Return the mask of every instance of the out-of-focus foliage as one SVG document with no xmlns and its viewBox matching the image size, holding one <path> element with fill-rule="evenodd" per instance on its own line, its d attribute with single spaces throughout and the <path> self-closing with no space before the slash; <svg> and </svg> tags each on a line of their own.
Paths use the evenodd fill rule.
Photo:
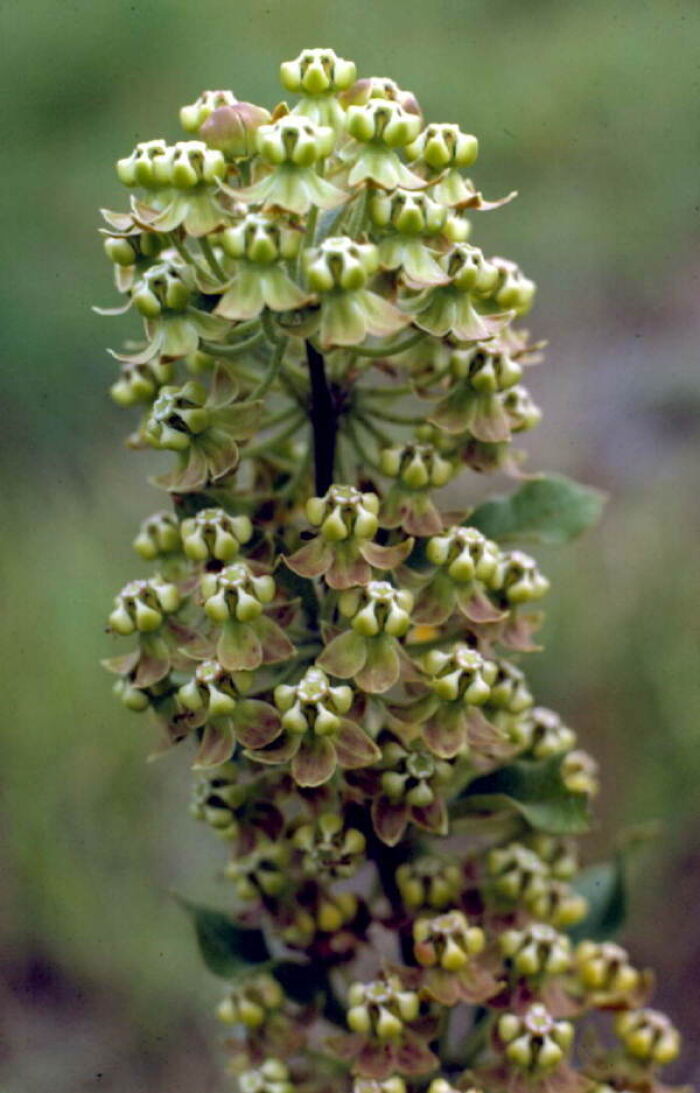
<svg viewBox="0 0 700 1093">
<path fill-rule="evenodd" d="M 123 423 L 104 394 L 114 368 L 103 350 L 111 328 L 89 312 L 90 303 L 112 303 L 111 277 L 93 230 L 98 206 L 118 200 L 112 162 L 148 134 L 178 135 L 170 104 L 191 102 L 204 87 L 226 87 L 269 106 L 280 97 L 276 60 L 309 44 L 329 45 L 357 61 L 360 73 L 384 70 L 418 93 L 428 116 L 446 117 L 479 134 L 484 152 L 473 178 L 490 195 L 517 184 L 520 205 L 478 225 L 485 248 L 507 248 L 538 279 L 540 301 L 529 325 L 552 336 L 548 362 L 534 382 L 546 416 L 528 465 L 568 472 L 613 493 L 603 526 L 575 546 L 537 551 L 553 583 L 545 655 L 530 667 L 543 699 L 572 718 L 605 772 L 601 824 L 590 850 L 607 849 L 618 825 L 656 817 L 665 827 L 646 857 L 656 868 L 631 872 L 637 903 L 627 941 L 660 970 L 667 994 L 660 1001 L 692 1030 L 691 989 L 700 958 L 682 909 L 698 898 L 697 823 L 692 814 L 700 773 L 700 724 L 696 468 L 699 444 L 700 380 L 692 313 L 697 304 L 700 161 L 700 9 L 694 0 L 432 0 L 384 0 L 380 3 L 184 0 L 7 0 L 0 10 L 5 90 L 4 241 L 6 258 L 0 313 L 3 390 L 3 684 L 2 865 L 9 879 L 0 939 L 10 974 L 0 996 L 8 1015 L 10 1050 L 0 1083 L 3 1093 L 148 1088 L 151 1093 L 217 1088 L 209 1060 L 214 1033 L 191 1024 L 208 996 L 185 917 L 168 895 L 171 888 L 206 894 L 208 840 L 186 817 L 188 787 L 168 762 L 145 766 L 151 742 L 107 694 L 109 684 L 95 669 L 98 630 L 112 589 L 133 572 L 129 534 L 155 501 L 142 482 L 143 457 L 112 455 Z M 668 909 L 672 885 L 681 911 Z"/>
</svg>

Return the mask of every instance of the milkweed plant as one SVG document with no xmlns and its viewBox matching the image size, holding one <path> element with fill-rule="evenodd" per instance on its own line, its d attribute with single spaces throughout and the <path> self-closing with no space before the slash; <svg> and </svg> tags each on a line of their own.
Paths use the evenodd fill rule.
<svg viewBox="0 0 700 1093">
<path fill-rule="evenodd" d="M 309 49 L 280 66 L 281 82 L 294 101 L 268 109 L 210 90 L 179 112 L 186 139 L 141 141 L 116 167 L 130 198 L 127 212 L 104 211 L 104 244 L 124 306 L 141 317 L 142 331 L 112 354 L 120 364 L 111 396 L 140 415 L 127 445 L 171 454 L 156 483 L 171 503 L 143 520 L 133 547 L 154 572 L 130 581 L 116 596 L 107 629 L 130 648 L 106 662 L 125 707 L 151 714 L 159 735 L 156 752 L 178 746 L 196 771 L 192 814 L 222 839 L 222 912 L 188 902 L 206 964 L 226 982 L 217 1017 L 226 1025 L 228 1068 L 241 1093 L 451 1093 L 455 1091 L 646 1093 L 662 1089 L 658 1071 L 679 1053 L 679 1034 L 667 1016 L 650 1006 L 653 980 L 611 936 L 621 923 L 623 857 L 579 869 L 576 838 L 585 832 L 598 782 L 597 765 L 559 714 L 536 703 L 522 665 L 533 650 L 549 582 L 519 542 L 564 542 L 597 518 L 601 495 L 558 475 L 525 474 L 514 442 L 541 419 L 524 380 L 542 351 L 519 322 L 531 308 L 536 287 L 511 259 L 486 255 L 472 240 L 472 219 L 514 198 L 486 200 L 465 174 L 477 159 L 478 140 L 453 123 L 426 122 L 416 97 L 386 77 L 357 78 L 356 66 L 328 49 Z M 511 493 L 470 505 L 470 481 L 495 471 L 512 479 Z"/>
</svg>

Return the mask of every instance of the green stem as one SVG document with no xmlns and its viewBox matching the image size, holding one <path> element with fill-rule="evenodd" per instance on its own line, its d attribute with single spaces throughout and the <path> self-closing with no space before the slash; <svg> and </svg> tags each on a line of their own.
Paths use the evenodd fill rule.
<svg viewBox="0 0 700 1093">
<path fill-rule="evenodd" d="M 365 407 L 366 411 L 374 417 L 389 423 L 406 426 L 414 426 L 424 424 L 426 420 L 425 416 L 409 416 L 398 414 L 383 410 L 373 409 L 369 407 Z"/>
<path fill-rule="evenodd" d="M 263 397 L 275 381 L 279 374 L 288 340 L 285 338 L 276 343 L 266 374 L 249 396 L 251 400 L 259 399 Z"/>
<path fill-rule="evenodd" d="M 381 358 L 394 356 L 406 351 L 423 340 L 426 336 L 425 331 L 416 331 L 414 334 L 399 342 L 395 342 L 387 344 L 383 347 L 367 347 L 357 346 L 353 347 L 353 351 L 358 355 L 373 358 Z"/>
<path fill-rule="evenodd" d="M 220 282 L 225 282 L 227 279 L 226 273 L 222 268 L 214 252 L 208 237 L 202 235 L 198 241 L 201 250 L 211 271 Z"/>
<path fill-rule="evenodd" d="M 192 256 L 183 242 L 178 236 L 177 231 L 168 233 L 168 238 L 182 259 L 188 266 L 192 266 L 201 277 L 208 277 L 208 271 L 198 263 L 196 259 Z"/>
<path fill-rule="evenodd" d="M 258 444 L 250 447 L 246 447 L 242 452 L 242 458 L 251 459 L 269 453 L 271 449 L 291 436 L 296 432 L 304 422 L 304 418 L 299 414 L 284 430 L 272 437 L 262 441 Z"/>
<path fill-rule="evenodd" d="M 200 348 L 205 352 L 212 356 L 219 357 L 223 359 L 232 359 L 249 350 L 259 343 L 263 339 L 264 335 L 261 330 L 237 344 L 216 343 L 205 340 L 200 340 Z"/>
</svg>

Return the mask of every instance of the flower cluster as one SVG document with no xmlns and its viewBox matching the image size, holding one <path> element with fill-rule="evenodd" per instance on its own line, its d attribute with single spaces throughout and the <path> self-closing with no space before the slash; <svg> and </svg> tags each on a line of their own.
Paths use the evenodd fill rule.
<svg viewBox="0 0 700 1093">
<path fill-rule="evenodd" d="M 232 1066 L 242 1093 L 351 1093 L 441 1093 L 481 1086 L 489 1091 L 566 1093 L 600 1086 L 652 1093 L 659 1067 L 677 1055 L 679 1036 L 665 1016 L 647 1007 L 652 982 L 612 940 L 573 940 L 571 927 L 585 931 L 589 907 L 576 886 L 579 868 L 573 835 L 582 833 L 598 780 L 595 764 L 557 714 L 536 704 L 518 658 L 532 650 L 549 584 L 533 557 L 499 539 L 461 503 L 465 469 L 518 475 L 522 457 L 512 442 L 541 416 L 522 380 L 539 351 L 517 322 L 532 305 L 535 287 L 516 265 L 471 243 L 471 217 L 504 203 L 486 200 L 464 173 L 477 159 L 478 141 L 455 125 L 426 122 L 415 96 L 386 78 L 357 79 L 356 66 L 328 49 L 309 49 L 281 66 L 281 81 L 293 101 L 268 110 L 223 91 L 205 91 L 179 114 L 187 139 L 142 141 L 116 165 L 130 198 L 126 212 L 106 212 L 105 251 L 115 268 L 115 284 L 141 328 L 113 354 L 122 366 L 111 392 L 117 404 L 141 410 L 129 446 L 156 449 L 172 464 L 153 483 L 171 496 L 172 508 L 145 518 L 133 546 L 154 573 L 128 583 L 115 599 L 107 630 L 132 648 L 106 662 L 126 707 L 152 713 L 160 748 L 187 748 L 198 779 L 191 812 L 225 839 L 228 858 L 221 868 L 232 913 L 217 936 L 216 960 L 227 950 L 229 984 L 217 1014 L 230 1029 Z M 576 1051 L 592 1012 L 607 1014 L 618 1047 Z"/>
</svg>

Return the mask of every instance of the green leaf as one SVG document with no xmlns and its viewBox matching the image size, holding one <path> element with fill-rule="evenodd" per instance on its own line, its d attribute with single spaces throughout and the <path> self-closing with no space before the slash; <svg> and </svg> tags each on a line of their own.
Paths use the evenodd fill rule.
<svg viewBox="0 0 700 1093">
<path fill-rule="evenodd" d="M 451 815 L 456 818 L 471 811 L 484 808 L 494 811 L 500 808 L 512 808 L 521 814 L 533 828 L 555 835 L 573 835 L 585 832 L 589 826 L 588 802 L 584 795 L 571 793 L 566 787 L 561 776 L 561 755 L 544 761 L 521 760 L 472 781 L 460 795 L 452 806 Z"/>
<path fill-rule="evenodd" d="M 527 482 L 509 497 L 496 498 L 484 503 L 473 512 L 466 523 L 477 528 L 490 538 L 501 541 L 514 539 L 554 544 L 562 544 L 576 537 L 599 520 L 607 496 L 603 492 L 558 475 L 536 477 Z"/>
<path fill-rule="evenodd" d="M 579 874 L 574 883 L 577 892 L 588 901 L 589 909 L 584 919 L 570 930 L 571 938 L 576 942 L 586 939 L 597 941 L 604 941 L 614 936 L 623 926 L 627 912 L 627 891 L 623 855 L 619 852 L 612 861 L 593 865 L 585 869 Z"/>
<path fill-rule="evenodd" d="M 270 956 L 263 932 L 258 929 L 243 928 L 235 925 L 226 914 L 194 904 L 178 897 L 178 901 L 192 918 L 200 951 L 206 967 L 214 974 L 226 978 L 231 978 L 249 965 L 262 963 L 269 960 Z"/>
</svg>

